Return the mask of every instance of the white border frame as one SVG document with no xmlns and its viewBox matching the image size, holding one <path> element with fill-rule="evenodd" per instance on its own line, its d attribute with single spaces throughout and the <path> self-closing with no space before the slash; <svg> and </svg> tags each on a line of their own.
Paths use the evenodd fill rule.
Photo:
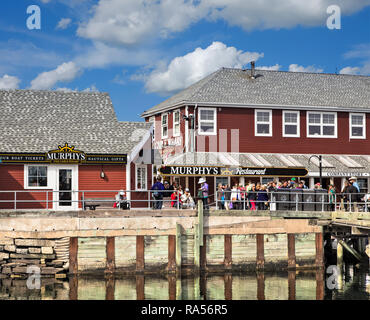
<svg viewBox="0 0 370 320">
<path fill-rule="evenodd" d="M 172 118 L 173 122 L 173 137 L 179 137 L 181 134 L 181 114 L 180 110 L 176 110 L 175 111 L 174 110 L 172 114 L 173 120 Z M 178 134 L 176 134 L 175 129 L 175 124 L 178 124 L 179 126 L 179 130 Z M 175 122 L 175 114 L 178 113 L 179 115 L 179 121 L 177 122 Z"/>
<path fill-rule="evenodd" d="M 202 135 L 206 136 L 211 135 L 217 135 L 217 108 L 213 108 L 201 107 L 199 108 L 198 109 L 198 130 L 197 128 L 198 135 Z M 200 115 L 201 110 L 212 110 L 214 113 L 214 119 L 213 121 L 209 120 L 201 120 Z M 212 123 L 214 124 L 214 132 L 201 132 L 200 127 L 201 129 L 201 122 Z"/>
<path fill-rule="evenodd" d="M 272 133 L 273 128 L 272 121 L 273 121 L 272 116 L 272 110 L 270 109 L 255 109 L 255 113 L 254 120 L 255 123 L 254 128 L 255 129 L 254 132 L 255 136 L 266 137 L 272 137 L 273 135 L 273 131 Z M 269 118 L 270 120 L 268 124 L 269 124 L 269 132 L 270 133 L 266 134 L 257 133 L 257 124 L 267 124 L 266 122 L 260 123 L 257 122 L 257 113 L 260 112 L 268 112 L 269 114 Z"/>
<path fill-rule="evenodd" d="M 163 113 L 161 116 L 161 139 L 166 139 L 168 138 L 169 128 L 169 114 L 167 113 Z M 163 134 L 163 127 L 164 129 L 163 122 L 163 118 L 166 114 L 167 118 L 167 134 L 165 137 Z"/>
<path fill-rule="evenodd" d="M 350 139 L 366 139 L 366 114 L 364 113 L 349 113 L 349 135 Z M 362 124 L 363 130 L 363 136 L 352 136 L 352 118 L 351 120 L 353 114 L 354 115 L 363 116 L 363 126 Z M 354 127 L 361 127 L 358 125 L 354 125 Z"/>
<path fill-rule="evenodd" d="M 306 114 L 306 137 L 309 138 L 321 138 L 336 139 L 338 136 L 337 114 L 337 112 L 316 111 L 307 111 Z M 321 135 L 309 135 L 309 115 L 312 114 L 321 114 L 321 121 L 319 125 L 321 126 L 321 128 L 324 124 L 322 123 L 323 115 L 324 114 L 333 114 L 334 116 L 334 134 L 333 136 Z M 317 125 L 319 124 L 311 124 L 313 125 Z"/>
<path fill-rule="evenodd" d="M 24 167 L 24 180 L 23 189 L 26 190 L 40 190 L 51 189 L 53 188 L 53 184 L 51 183 L 52 179 L 53 181 L 51 172 L 50 167 L 49 165 L 39 164 L 25 164 Z M 47 186 L 29 186 L 28 183 L 28 174 L 29 170 L 28 168 L 33 166 L 38 167 L 46 167 L 47 169 Z"/>
<path fill-rule="evenodd" d="M 297 111 L 283 110 L 282 115 L 282 136 L 285 137 L 300 137 L 300 111 Z M 291 123 L 285 123 L 285 114 L 287 113 L 293 113 L 297 114 L 297 124 L 296 122 L 297 128 L 297 134 L 286 134 L 285 131 L 285 125 L 295 125 Z"/>
<path fill-rule="evenodd" d="M 144 191 L 148 190 L 148 170 L 147 165 L 143 165 L 135 164 L 135 190 L 138 191 Z M 138 186 L 138 182 L 137 169 L 140 168 L 144 168 L 145 170 L 145 174 L 146 188 L 142 188 L 142 186 L 139 190 Z"/>
</svg>

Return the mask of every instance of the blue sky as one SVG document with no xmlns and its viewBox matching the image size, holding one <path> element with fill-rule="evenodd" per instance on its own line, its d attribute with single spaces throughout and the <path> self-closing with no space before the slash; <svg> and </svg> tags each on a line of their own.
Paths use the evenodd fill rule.
<svg viewBox="0 0 370 320">
<path fill-rule="evenodd" d="M 328 30 L 326 22 L 329 15 L 325 9 L 334 2 L 329 0 L 304 1 L 300 0 L 163 0 L 159 1 L 141 0 L 2 0 L 0 12 L 0 89 L 83 90 L 109 92 L 119 120 L 140 121 L 140 113 L 162 101 L 166 98 L 223 66 L 242 68 L 255 59 L 257 68 L 270 68 L 274 70 L 357 74 L 370 75 L 370 0 L 335 0 L 341 11 L 341 29 Z M 26 21 L 29 16 L 26 12 L 28 5 L 38 5 L 41 10 L 41 30 L 31 30 L 27 28 Z"/>
</svg>

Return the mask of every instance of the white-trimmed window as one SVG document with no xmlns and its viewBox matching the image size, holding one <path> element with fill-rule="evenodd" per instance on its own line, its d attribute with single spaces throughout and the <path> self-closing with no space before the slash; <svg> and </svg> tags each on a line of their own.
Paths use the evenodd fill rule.
<svg viewBox="0 0 370 320">
<path fill-rule="evenodd" d="M 216 135 L 217 131 L 217 109 L 215 108 L 199 108 L 198 111 L 198 116 L 199 122 L 198 131 L 199 135 Z"/>
<path fill-rule="evenodd" d="M 137 165 L 136 168 L 136 190 L 147 190 L 147 166 L 145 165 Z"/>
<path fill-rule="evenodd" d="M 255 113 L 255 136 L 272 136 L 272 110 L 257 110 L 256 108 Z"/>
<path fill-rule="evenodd" d="M 366 118 L 365 114 L 355 113 L 350 113 L 349 117 L 350 125 L 350 138 L 353 139 L 365 139 L 366 137 Z"/>
<path fill-rule="evenodd" d="M 32 165 L 25 165 L 24 167 L 25 173 L 24 177 L 25 185 L 25 189 L 38 189 L 36 188 L 44 189 L 48 187 L 48 167 L 46 166 Z"/>
<path fill-rule="evenodd" d="M 337 138 L 337 113 L 329 112 L 307 112 L 307 137 L 314 138 Z"/>
<path fill-rule="evenodd" d="M 180 136 L 180 111 L 178 110 L 173 112 L 173 136 Z"/>
<path fill-rule="evenodd" d="M 161 127 L 161 129 L 162 139 L 167 138 L 168 138 L 168 114 L 166 113 L 164 114 L 162 114 Z"/>
<path fill-rule="evenodd" d="M 300 112 L 298 111 L 288 111 L 284 110 L 282 115 L 283 117 L 283 122 L 282 120 L 283 126 L 283 137 L 300 137 Z"/>
</svg>

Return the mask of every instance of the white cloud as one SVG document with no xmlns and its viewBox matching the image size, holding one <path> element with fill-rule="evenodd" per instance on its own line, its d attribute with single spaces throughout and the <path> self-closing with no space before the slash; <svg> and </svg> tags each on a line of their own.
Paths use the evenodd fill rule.
<svg viewBox="0 0 370 320">
<path fill-rule="evenodd" d="M 100 0 L 94 8 L 93 16 L 80 25 L 77 32 L 79 36 L 100 41 L 130 45 L 149 40 L 158 36 L 166 37 L 173 33 L 183 31 L 192 24 L 204 19 L 212 21 L 223 20 L 231 25 L 241 27 L 246 30 L 259 29 L 269 29 L 290 28 L 298 25 L 309 26 L 321 26 L 326 27 L 326 22 L 328 15 L 326 11 L 327 7 L 333 4 L 331 0 L 314 0 L 310 1 L 294 0 L 261 0 L 257 1 L 235 0 L 162 0 L 158 1 L 136 0 Z M 341 8 L 342 15 L 351 14 L 360 10 L 370 4 L 370 0 L 336 0 L 335 4 Z"/>
<path fill-rule="evenodd" d="M 289 67 L 289 71 L 292 72 L 301 72 L 318 73 L 322 73 L 323 71 L 323 69 L 317 68 L 313 66 L 307 66 L 307 67 L 296 65 L 298 64 L 291 64 Z"/>
<path fill-rule="evenodd" d="M 0 89 L 17 89 L 19 85 L 20 81 L 21 80 L 14 76 L 10 76 L 6 74 L 2 77 L 0 77 Z"/>
<path fill-rule="evenodd" d="M 50 89 L 54 87 L 56 83 L 61 82 L 66 82 L 71 81 L 78 76 L 81 70 L 74 62 L 67 62 L 69 63 L 64 63 L 60 65 L 55 69 L 47 72 L 40 73 L 35 79 L 31 81 L 31 89 L 43 90 Z"/>
<path fill-rule="evenodd" d="M 57 29 L 61 29 L 63 30 L 67 28 L 70 24 L 72 20 L 69 18 L 62 18 L 58 23 L 58 24 L 56 28 Z"/>
<path fill-rule="evenodd" d="M 341 74 L 345 74 L 356 75 L 360 74 L 360 68 L 358 67 L 346 67 L 342 69 L 341 69 L 339 73 Z"/>
<path fill-rule="evenodd" d="M 280 69 L 282 66 L 278 64 L 271 66 L 256 66 L 256 69 L 259 70 L 277 71 L 280 70 Z"/>
<path fill-rule="evenodd" d="M 357 46 L 352 50 L 348 52 L 344 55 L 345 58 L 350 59 L 360 59 L 360 66 L 353 67 L 349 66 L 345 67 L 339 71 L 342 74 L 365 75 L 370 75 L 370 44 L 362 44 Z"/>
<path fill-rule="evenodd" d="M 51 2 L 51 0 L 41 0 L 41 2 L 46 4 L 47 3 Z"/>
<path fill-rule="evenodd" d="M 99 91 L 95 85 L 94 84 L 89 87 L 81 91 L 86 92 L 97 92 Z"/>
<path fill-rule="evenodd" d="M 223 67 L 240 68 L 253 60 L 263 57 L 263 53 L 249 52 L 244 52 L 233 47 L 228 47 L 224 44 L 220 42 L 213 42 L 207 49 L 197 48 L 194 51 L 182 56 L 174 58 L 168 65 L 159 66 L 150 74 L 146 76 L 137 76 L 136 80 L 140 79 L 145 81 L 145 85 L 148 92 L 157 92 L 163 94 L 169 94 L 185 88 L 198 81 L 215 71 Z"/>
</svg>

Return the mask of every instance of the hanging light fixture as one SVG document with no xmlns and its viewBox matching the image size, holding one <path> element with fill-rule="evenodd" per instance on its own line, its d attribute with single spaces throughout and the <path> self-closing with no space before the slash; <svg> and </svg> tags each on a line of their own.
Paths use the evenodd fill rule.
<svg viewBox="0 0 370 320">
<path fill-rule="evenodd" d="M 103 166 L 102 166 L 100 174 L 100 178 L 103 179 L 105 179 L 105 174 L 103 170 Z"/>
</svg>

